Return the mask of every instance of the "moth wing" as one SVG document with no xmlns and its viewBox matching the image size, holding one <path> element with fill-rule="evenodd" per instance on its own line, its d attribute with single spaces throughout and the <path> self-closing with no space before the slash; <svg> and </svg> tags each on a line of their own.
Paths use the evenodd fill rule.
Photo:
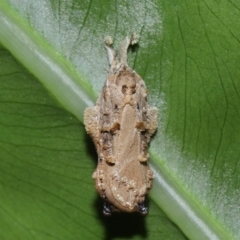
<svg viewBox="0 0 240 240">
<path fill-rule="evenodd" d="M 90 107 L 86 108 L 85 112 L 84 113 L 84 122 L 87 133 L 95 140 L 98 138 L 99 138 L 99 127 L 98 129 L 99 121 L 99 110 L 97 106 L 93 106 L 95 107 Z"/>
<path fill-rule="evenodd" d="M 157 119 L 158 115 L 158 111 L 157 108 L 153 107 L 149 107 L 148 112 L 147 128 L 149 136 L 150 137 L 154 134 L 158 126 L 158 122 Z"/>
</svg>

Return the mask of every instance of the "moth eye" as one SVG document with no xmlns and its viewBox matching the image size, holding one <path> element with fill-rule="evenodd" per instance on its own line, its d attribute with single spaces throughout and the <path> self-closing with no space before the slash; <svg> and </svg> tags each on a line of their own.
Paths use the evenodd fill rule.
<svg viewBox="0 0 240 240">
<path fill-rule="evenodd" d="M 123 85 L 122 88 L 122 93 L 125 94 L 126 94 L 128 86 L 127 88 L 127 85 Z"/>
<path fill-rule="evenodd" d="M 136 91 L 136 84 L 135 83 L 130 86 L 132 94 L 134 94 Z"/>
</svg>

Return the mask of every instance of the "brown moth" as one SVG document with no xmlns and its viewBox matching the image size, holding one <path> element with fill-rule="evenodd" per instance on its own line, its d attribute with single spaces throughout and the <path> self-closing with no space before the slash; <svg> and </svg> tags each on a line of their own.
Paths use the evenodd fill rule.
<svg viewBox="0 0 240 240">
<path fill-rule="evenodd" d="M 119 51 L 120 59 L 118 60 L 116 52 L 111 47 L 112 41 L 110 37 L 105 38 L 106 47 L 111 68 L 104 86 L 95 106 L 85 109 L 84 122 L 87 132 L 92 138 L 96 147 L 98 155 L 98 166 L 93 174 L 96 189 L 104 200 L 103 213 L 109 215 L 114 211 L 134 212 L 137 211 L 145 215 L 148 210 L 145 206 L 145 196 L 152 187 L 153 173 L 147 162 L 148 156 L 148 144 L 157 127 L 157 109 L 149 106 L 147 102 L 147 90 L 144 82 L 138 74 L 127 65 L 127 51 L 130 44 L 135 44 L 137 37 L 134 33 L 131 38 L 128 37 L 123 41 Z"/>
</svg>

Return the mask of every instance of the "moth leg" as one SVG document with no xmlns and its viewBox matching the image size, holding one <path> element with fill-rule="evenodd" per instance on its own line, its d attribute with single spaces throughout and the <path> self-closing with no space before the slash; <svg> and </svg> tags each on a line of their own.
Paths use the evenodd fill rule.
<svg viewBox="0 0 240 240">
<path fill-rule="evenodd" d="M 115 161 L 116 157 L 114 156 L 113 147 L 113 134 L 109 132 L 101 132 L 101 143 L 100 141 L 101 148 L 101 152 L 104 160 L 110 164 L 115 164 Z"/>
<path fill-rule="evenodd" d="M 148 155 L 147 151 L 148 145 L 148 127 L 146 122 L 144 121 L 137 121 L 135 127 L 139 132 L 141 137 L 141 152 L 139 156 L 138 155 L 138 160 L 141 162 L 145 162 L 147 161 L 149 156 Z"/>
<path fill-rule="evenodd" d="M 139 203 L 138 206 L 138 211 L 143 215 L 147 215 L 148 211 L 148 209 L 145 205 L 145 202 L 141 202 L 143 203 Z"/>
<path fill-rule="evenodd" d="M 98 124 L 99 118 L 99 112 L 97 108 L 95 107 L 89 107 L 88 109 L 87 107 L 84 113 L 84 122 L 87 133 L 94 139 L 99 138 Z"/>
<path fill-rule="evenodd" d="M 154 174 L 152 170 L 149 168 L 147 171 L 147 184 L 146 182 L 148 191 L 152 188 L 152 183 L 154 178 Z"/>
<path fill-rule="evenodd" d="M 147 152 L 148 146 L 148 144 L 152 135 L 154 134 L 157 128 L 158 123 L 157 120 L 157 109 L 155 108 L 151 108 L 149 107 L 147 116 L 147 121 L 145 122 L 139 122 L 136 124 L 136 128 L 140 131 L 141 135 L 141 154 L 138 158 L 140 162 L 145 162 L 148 160 L 149 156 Z"/>
<path fill-rule="evenodd" d="M 105 124 L 102 129 L 102 131 L 111 132 L 113 134 L 115 134 L 119 129 L 120 131 L 120 124 L 116 121 L 115 121 L 110 124 Z"/>
<path fill-rule="evenodd" d="M 138 35 L 134 33 L 130 38 L 128 37 L 126 37 L 124 41 L 122 43 L 119 50 L 120 56 L 120 60 L 121 64 L 126 65 L 124 66 L 128 66 L 127 63 L 127 52 L 129 45 L 133 45 L 137 43 L 139 38 L 139 36 Z"/>
<path fill-rule="evenodd" d="M 114 135 L 120 130 L 120 126 L 119 121 L 115 119 L 114 114 L 115 113 L 111 110 L 112 108 L 111 98 L 107 98 L 105 102 L 104 107 L 103 113 L 101 116 L 101 121 L 102 125 L 100 131 L 100 140 L 101 138 L 100 146 L 101 150 L 100 151 L 103 155 L 103 159 L 107 161 L 110 164 L 114 164 L 115 162 L 116 157 L 114 155 L 114 150 L 113 143 Z"/>
<path fill-rule="evenodd" d="M 104 203 L 103 201 L 103 214 L 107 216 L 110 216 L 114 210 L 114 209 L 113 205 L 109 202 L 107 198 L 104 196 L 103 199 Z"/>
<path fill-rule="evenodd" d="M 110 36 L 106 36 L 105 39 L 105 47 L 107 51 L 108 58 L 110 66 L 111 66 L 111 70 L 113 71 L 118 68 L 119 63 L 117 59 L 117 55 L 115 51 L 111 48 L 111 46 L 113 42 L 112 38 Z"/>
<path fill-rule="evenodd" d="M 148 144 L 146 140 L 144 139 L 147 137 L 143 136 L 142 138 L 141 147 L 141 153 L 138 158 L 139 161 L 142 162 L 146 162 L 148 160 L 149 156 L 149 154 L 147 152 Z"/>
<path fill-rule="evenodd" d="M 120 130 L 120 124 L 116 121 L 113 120 L 112 122 L 111 118 L 107 115 L 106 114 L 105 119 L 103 117 L 103 121 L 104 123 L 101 129 L 101 146 L 103 157 L 108 163 L 112 164 L 116 163 L 115 162 L 116 157 L 114 156 L 113 141 L 114 136 L 116 133 L 116 132 Z"/>
<path fill-rule="evenodd" d="M 148 141 L 150 141 L 150 137 L 154 134 L 158 126 L 157 116 L 157 112 L 158 113 L 156 108 L 152 107 L 153 108 L 149 108 L 148 111 L 147 129 L 148 135 Z"/>
</svg>

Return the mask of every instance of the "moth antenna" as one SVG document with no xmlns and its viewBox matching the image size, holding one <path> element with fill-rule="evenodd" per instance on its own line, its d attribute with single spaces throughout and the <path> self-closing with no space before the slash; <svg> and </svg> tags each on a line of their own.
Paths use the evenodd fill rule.
<svg viewBox="0 0 240 240">
<path fill-rule="evenodd" d="M 113 69 L 118 65 L 118 61 L 116 57 L 116 52 L 112 49 L 111 45 L 113 44 L 113 41 L 111 37 L 110 36 L 106 36 L 104 41 L 105 43 L 105 49 L 106 47 L 108 57 L 109 63 L 111 67 L 111 69 Z"/>
<path fill-rule="evenodd" d="M 120 54 L 121 64 L 128 66 L 127 65 L 127 53 L 129 45 L 133 45 L 137 43 L 139 38 L 140 37 L 136 34 L 134 32 L 131 37 L 126 37 L 124 41 L 122 43 L 120 47 L 120 51 L 119 49 Z"/>
</svg>

